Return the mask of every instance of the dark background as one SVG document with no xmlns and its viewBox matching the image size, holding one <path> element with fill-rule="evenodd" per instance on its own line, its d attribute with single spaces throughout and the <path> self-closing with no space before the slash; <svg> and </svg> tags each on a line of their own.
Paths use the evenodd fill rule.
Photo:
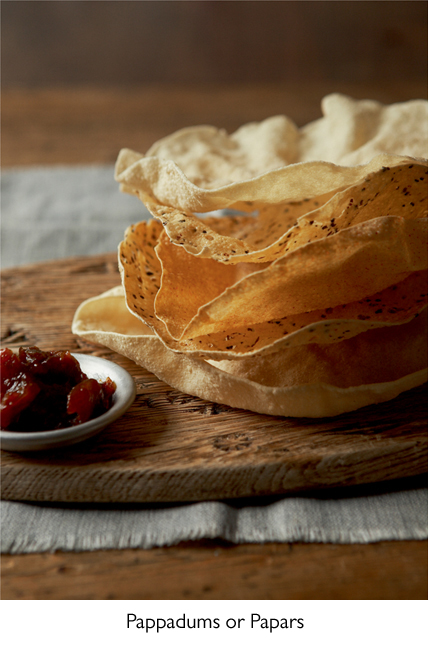
<svg viewBox="0 0 428 650">
<path fill-rule="evenodd" d="M 4 0 L 1 4 L 2 20 L 2 83 L 4 88 L 76 85 L 134 85 L 158 83 L 164 84 L 290 82 L 309 81 L 354 82 L 421 81 L 427 78 L 427 3 L 408 1 L 314 1 L 139 1 L 37 1 Z"/>
</svg>

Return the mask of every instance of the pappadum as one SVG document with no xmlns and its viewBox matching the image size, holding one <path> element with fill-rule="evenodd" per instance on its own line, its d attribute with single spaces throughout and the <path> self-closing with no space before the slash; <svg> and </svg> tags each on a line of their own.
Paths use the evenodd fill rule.
<svg viewBox="0 0 428 650">
<path fill-rule="evenodd" d="M 230 136 L 224 130 L 203 126 L 183 129 L 155 143 L 145 155 L 126 148 L 120 152 L 116 165 L 115 177 L 124 191 L 137 194 L 145 203 L 149 198 L 162 205 L 203 212 L 235 206 L 245 208 L 245 202 L 278 203 L 285 199 L 297 201 L 352 185 L 383 166 L 391 166 L 408 158 L 428 158 L 428 103 L 422 99 L 385 106 L 370 100 L 358 100 L 336 93 L 323 98 L 321 106 L 323 117 L 299 129 L 286 116 L 276 116 L 260 122 L 246 125 Z"/>
<path fill-rule="evenodd" d="M 122 286 L 80 305 L 72 325 L 73 333 L 107 346 L 138 362 L 174 388 L 210 400 L 263 413 L 288 416 L 327 417 L 389 399 L 427 380 L 426 320 L 427 308 L 427 211 L 428 143 L 426 124 L 428 102 L 418 100 L 387 106 L 367 100 L 359 101 L 335 94 L 323 99 L 323 117 L 300 130 L 284 115 L 244 126 L 232 135 L 209 126 L 186 128 L 154 144 L 145 156 L 126 148 L 119 153 L 115 174 L 122 190 L 135 194 L 152 213 L 153 219 L 132 225 L 118 248 Z"/>
<path fill-rule="evenodd" d="M 347 387 L 339 386 L 322 381 L 273 386 L 245 377 L 243 373 L 237 375 L 217 367 L 203 359 L 197 359 L 170 351 L 155 334 L 126 308 L 122 286 L 82 303 L 75 314 L 72 329 L 75 334 L 95 343 L 103 345 L 127 357 L 139 365 L 143 366 L 173 388 L 204 399 L 262 413 L 292 417 L 329 417 L 395 398 L 402 392 L 415 387 L 427 381 L 428 375 L 426 367 L 415 371 L 414 357 L 425 338 L 418 336 L 418 344 L 411 345 L 411 372 L 406 372 L 405 366 L 397 368 L 399 377 L 388 381 L 368 383 Z M 388 357 L 390 352 L 402 348 L 402 330 L 384 349 Z M 412 332 L 405 332 L 405 342 L 412 342 Z"/>
</svg>

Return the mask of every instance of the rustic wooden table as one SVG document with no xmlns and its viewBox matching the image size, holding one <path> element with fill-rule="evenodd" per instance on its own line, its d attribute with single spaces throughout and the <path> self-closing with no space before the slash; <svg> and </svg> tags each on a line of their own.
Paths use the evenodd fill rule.
<svg viewBox="0 0 428 650">
<path fill-rule="evenodd" d="M 427 541 L 385 542 L 361 545 L 313 544 L 246 544 L 235 546 L 217 540 L 148 550 L 102 551 L 78 553 L 2 555 L 2 599 L 423 599 L 427 597 Z M 2 167 L 63 164 L 114 163 L 119 148 L 127 146 L 144 152 L 156 139 L 184 126 L 207 123 L 233 130 L 243 123 L 280 113 L 288 114 L 300 125 L 320 116 L 320 98 L 329 92 L 340 91 L 358 98 L 369 97 L 388 103 L 426 96 L 425 84 L 388 84 L 381 87 L 350 84 L 337 86 L 321 83 L 314 85 L 175 88 L 154 86 L 134 89 L 69 88 L 46 90 L 4 90 L 2 97 Z"/>
</svg>

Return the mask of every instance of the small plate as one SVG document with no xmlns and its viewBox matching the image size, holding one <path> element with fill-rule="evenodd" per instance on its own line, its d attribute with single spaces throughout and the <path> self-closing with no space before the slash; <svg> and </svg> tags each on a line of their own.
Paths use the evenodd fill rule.
<svg viewBox="0 0 428 650">
<path fill-rule="evenodd" d="M 85 423 L 57 430 L 29 432 L 0 431 L 0 443 L 1 449 L 12 451 L 34 451 L 48 449 L 78 443 L 96 434 L 121 416 L 129 407 L 135 399 L 136 391 L 135 382 L 129 373 L 122 367 L 108 360 L 99 357 L 81 354 L 73 354 L 80 364 L 82 371 L 90 377 L 103 382 L 108 376 L 116 385 L 116 389 L 113 395 L 111 408 L 103 414 Z"/>
</svg>

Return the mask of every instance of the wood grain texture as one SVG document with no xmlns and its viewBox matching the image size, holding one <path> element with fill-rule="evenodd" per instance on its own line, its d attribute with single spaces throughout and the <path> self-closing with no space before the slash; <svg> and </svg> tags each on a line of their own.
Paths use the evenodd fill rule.
<svg viewBox="0 0 428 650">
<path fill-rule="evenodd" d="M 104 551 L 77 553 L 34 554 L 18 556 L 2 555 L 2 599 L 58 599 L 201 600 L 231 599 L 290 600 L 358 599 L 383 600 L 427 598 L 428 543 L 424 541 L 390 542 L 362 545 L 306 544 L 273 544 L 232 546 L 216 542 L 184 543 L 172 548 L 141 550 Z"/>
<path fill-rule="evenodd" d="M 157 140 L 180 128 L 201 124 L 211 124 L 231 132 L 249 121 L 259 121 L 276 114 L 286 114 L 300 127 L 321 116 L 321 99 L 329 93 L 340 92 L 358 99 L 372 98 L 387 104 L 427 96 L 426 82 L 401 78 L 391 81 L 385 80 L 380 84 L 369 80 L 362 83 L 331 81 L 324 80 L 275 83 L 201 84 L 196 85 L 148 84 L 129 88 L 92 86 L 80 87 L 31 89 L 26 88 L 6 89 L 2 90 L 2 167 L 21 165 L 101 163 L 115 163 L 120 148 L 127 147 L 144 152 Z"/>
<path fill-rule="evenodd" d="M 9 599 L 171 599 L 301 599 L 427 599 L 427 542 L 409 541 L 356 545 L 296 544 L 261 544 L 230 546 L 218 541 L 202 542 L 149 550 L 113 550 L 82 553 L 50 553 L 2 556 L 2 599 Z M 279 113 L 290 114 L 300 126 L 318 117 L 320 98 L 331 91 L 346 92 L 357 98 L 368 97 L 390 102 L 426 96 L 426 83 L 409 83 L 402 74 L 392 82 L 347 84 L 325 82 L 288 84 L 240 86 L 157 87 L 149 86 L 122 90 L 94 87 L 41 90 L 2 90 L 2 167 L 32 164 L 73 164 L 114 162 L 120 147 L 127 146 L 144 151 L 157 139 L 183 126 L 207 122 L 232 130 L 247 121 Z M 33 342 L 49 346 L 62 339 L 74 345 L 67 320 L 81 298 L 109 288 L 117 279 L 115 258 L 114 254 L 91 265 L 87 260 L 75 260 L 77 270 L 67 281 L 71 286 L 82 277 L 86 278 L 80 299 L 61 294 L 59 281 L 56 295 L 56 308 L 65 312 L 65 321 L 46 334 L 46 325 L 50 317 L 43 307 L 48 301 L 40 284 L 38 291 L 43 300 L 40 310 L 32 297 L 39 269 L 20 269 L 20 274 L 5 274 L 7 296 L 2 293 L 9 316 L 3 314 L 2 335 L 10 346 Z M 57 273 L 64 275 L 61 265 L 54 264 L 44 270 L 53 284 Z M 99 350 L 80 342 L 77 349 L 99 354 Z M 157 391 L 157 379 L 148 377 L 146 384 Z M 26 310 L 29 298 L 32 302 L 33 315 Z M 338 489 L 340 494 L 354 488 Z"/>
<path fill-rule="evenodd" d="M 360 484 L 416 475 L 427 471 L 427 427 L 425 387 L 408 391 L 395 400 L 338 417 L 325 419 L 298 419 L 267 416 L 212 403 L 173 390 L 144 369 L 107 349 L 87 343 L 71 333 L 70 326 L 75 309 L 81 301 L 119 283 L 115 253 L 39 264 L 4 271 L 2 275 L 2 346 L 36 345 L 45 349 L 62 349 L 99 355 L 120 363 L 131 372 L 137 384 L 137 398 L 128 413 L 97 436 L 76 446 L 24 455 L 2 452 L 2 498 L 13 500 L 88 502 L 170 502 L 271 495 L 303 490 Z"/>
</svg>

